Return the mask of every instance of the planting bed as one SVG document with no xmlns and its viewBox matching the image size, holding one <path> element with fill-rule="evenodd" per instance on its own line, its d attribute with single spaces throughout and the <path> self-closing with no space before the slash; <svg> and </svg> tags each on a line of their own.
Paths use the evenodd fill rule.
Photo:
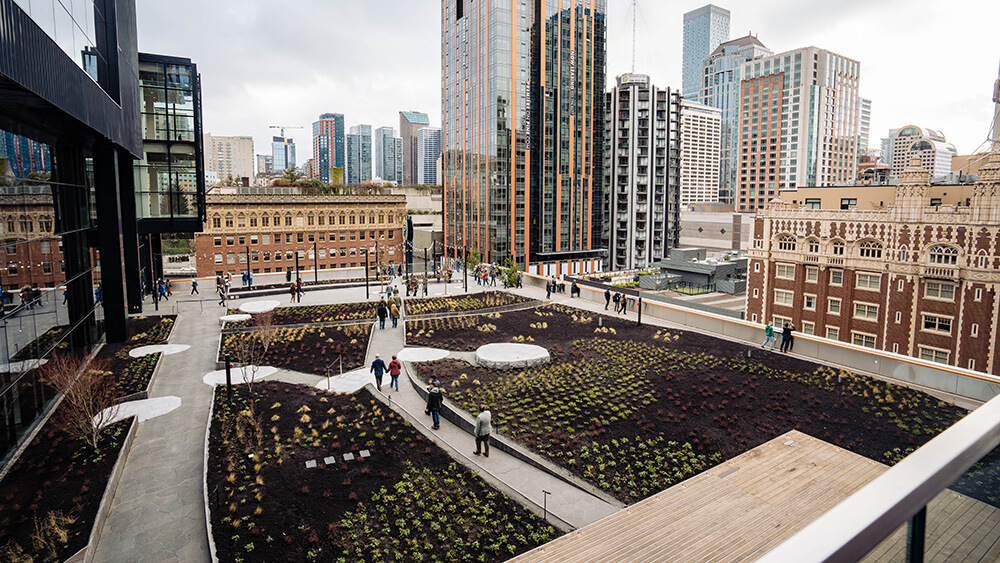
<svg viewBox="0 0 1000 563">
<path fill-rule="evenodd" d="M 353 395 L 324 394 L 307 387 L 266 381 L 254 386 L 257 415 L 249 414 L 246 386 L 237 386 L 233 405 L 226 406 L 224 390 L 217 389 L 209 442 L 207 487 L 214 539 L 220 561 L 502 561 L 554 538 L 555 530 L 450 460 L 449 456 L 363 389 Z M 307 468 L 305 461 L 316 461 L 316 467 Z"/>
<path fill-rule="evenodd" d="M 46 554 L 61 561 L 86 546 L 111 471 L 118 458 L 124 437 L 133 421 L 129 420 L 114 424 L 103 433 L 100 448 L 96 450 L 58 429 L 54 422 L 63 414 L 61 405 L 0 483 L 0 561 L 15 560 L 16 551 L 14 544 L 37 560 L 43 560 Z M 160 353 L 134 359 L 128 356 L 128 351 L 137 347 L 166 341 L 175 317 L 140 317 L 132 320 L 130 328 L 131 338 L 125 343 L 105 345 L 98 354 L 98 358 L 106 358 L 110 361 L 109 369 L 115 376 L 118 396 L 125 396 L 146 389 Z M 74 521 L 64 523 L 67 542 L 56 542 L 55 553 L 33 548 L 31 538 L 36 529 L 36 520 L 43 523 L 48 515 L 57 512 L 68 516 Z M 42 345 L 43 352 L 58 340 L 50 330 L 38 340 L 47 339 Z M 56 527 L 45 528 L 54 533 Z"/>
<path fill-rule="evenodd" d="M 406 299 L 405 304 L 406 314 L 413 315 L 447 312 L 481 310 L 519 303 L 527 302 L 531 300 L 522 296 L 504 292 L 493 291 L 452 297 L 439 297 L 415 299 Z"/>
<path fill-rule="evenodd" d="M 358 302 L 321 305 L 313 305 L 297 307 L 280 307 L 272 310 L 272 324 L 277 325 L 299 324 L 368 319 L 374 320 L 376 302 Z M 253 320 L 227 323 L 226 328 L 247 328 L 253 326 Z M 227 314 L 237 314 L 241 312 L 237 309 L 229 309 Z"/>
<path fill-rule="evenodd" d="M 626 502 L 639 500 L 723 460 L 733 457 L 794 428 L 877 461 L 892 463 L 895 449 L 916 448 L 961 418 L 966 411 L 941 402 L 927 394 L 773 353 L 696 333 L 638 326 L 633 322 L 605 316 L 598 327 L 598 315 L 558 306 L 456 320 L 449 324 L 410 326 L 409 344 L 470 349 L 487 342 L 530 341 L 550 349 L 551 365 L 519 371 L 488 370 L 450 359 L 419 366 L 422 379 L 440 378 L 451 400 L 472 413 L 478 400 L 486 401 L 493 413 L 493 422 L 500 432 L 511 436 Z M 994 478 L 992 490 L 1000 489 L 1000 479 Z"/>
<path fill-rule="evenodd" d="M 371 324 L 366 323 L 335 326 L 313 326 L 306 328 L 278 328 L 275 340 L 261 364 L 284 368 L 305 373 L 325 375 L 327 366 L 337 360 L 338 356 L 343 356 L 343 366 L 345 370 L 352 369 L 363 366 Z M 223 355 L 231 352 L 233 361 L 238 361 L 236 354 L 236 340 L 249 337 L 249 333 L 244 332 L 224 333 L 219 361 L 224 361 Z"/>
<path fill-rule="evenodd" d="M 230 294 L 244 293 L 250 291 L 278 289 L 287 289 L 291 281 L 282 283 L 261 285 L 255 283 L 252 287 L 248 287 L 240 285 L 230 287 Z M 314 280 L 307 281 L 303 279 L 303 287 L 317 286 L 340 285 L 364 283 L 366 278 L 352 278 L 350 279 L 337 279 L 313 281 Z M 370 284 L 377 284 L 386 278 L 379 278 L 373 277 L 368 280 Z M 240 283 L 238 279 L 233 281 Z"/>
</svg>

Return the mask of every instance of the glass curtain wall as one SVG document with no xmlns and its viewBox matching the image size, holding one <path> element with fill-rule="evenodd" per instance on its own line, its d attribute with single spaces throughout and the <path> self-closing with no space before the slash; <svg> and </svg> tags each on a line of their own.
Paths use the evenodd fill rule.
<svg viewBox="0 0 1000 563">
<path fill-rule="evenodd" d="M 87 354 L 103 333 L 102 293 L 97 250 L 92 246 L 96 215 L 92 160 L 86 157 L 80 175 L 82 185 L 49 181 L 46 174 L 27 179 L 8 176 L 0 178 L 0 231 L 2 238 L 0 266 L 0 405 L 2 412 L 0 419 L 0 456 L 5 455 L 56 394 L 38 381 L 37 368 L 55 353 Z"/>
</svg>

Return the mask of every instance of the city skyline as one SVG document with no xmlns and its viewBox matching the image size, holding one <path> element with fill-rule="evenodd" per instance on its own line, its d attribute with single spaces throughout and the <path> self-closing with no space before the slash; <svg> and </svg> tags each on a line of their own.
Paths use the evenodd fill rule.
<svg viewBox="0 0 1000 563">
<path fill-rule="evenodd" d="M 362 3 L 306 1 L 297 9 L 266 1 L 204 3 L 181 0 L 171 4 L 144 3 L 137 5 L 140 51 L 171 52 L 186 44 L 185 55 L 198 61 L 203 80 L 205 129 L 219 135 L 252 135 L 258 147 L 268 147 L 273 133 L 267 126 L 285 124 L 309 127 L 321 112 L 343 113 L 348 123 L 370 123 L 374 127 L 398 125 L 398 111 L 427 112 L 432 126 L 441 126 L 440 59 L 440 1 Z M 851 1 L 802 7 L 792 2 L 714 2 L 732 12 L 731 37 L 754 33 L 775 53 L 814 45 L 862 62 L 860 96 L 873 100 L 870 149 L 893 128 L 909 122 L 941 130 L 963 155 L 973 151 L 986 140 L 993 109 L 988 95 L 996 78 L 1000 51 L 985 49 L 992 23 L 1000 18 L 1000 4 L 977 0 L 957 7 L 931 2 L 905 3 L 893 0 L 877 4 Z M 683 14 L 709 3 L 695 0 L 668 4 L 647 1 L 638 4 L 635 71 L 649 75 L 655 84 L 681 88 Z M 632 21 L 629 0 L 609 0 L 607 23 L 608 51 L 607 84 L 632 68 Z M 336 30 L 340 41 L 353 48 L 330 57 L 328 21 L 353 22 Z M 308 130 L 292 130 L 300 163 L 313 156 Z M 930 44 L 949 48 L 925 48 L 915 57 L 913 39 L 923 37 Z M 934 95 L 908 95 L 930 89 Z M 412 56 L 385 56 L 391 53 L 408 53 Z"/>
</svg>

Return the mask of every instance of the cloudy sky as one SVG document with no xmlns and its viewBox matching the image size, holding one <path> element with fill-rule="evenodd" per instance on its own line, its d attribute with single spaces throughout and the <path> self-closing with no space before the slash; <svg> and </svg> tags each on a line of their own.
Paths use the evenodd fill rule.
<svg viewBox="0 0 1000 563">
<path fill-rule="evenodd" d="M 202 73 L 205 131 L 220 135 L 254 135 L 257 154 L 270 153 L 271 125 L 302 126 L 286 132 L 296 140 L 299 165 L 311 156 L 311 123 L 323 112 L 344 113 L 347 126 L 360 123 L 397 127 L 400 109 L 428 112 L 432 125 L 441 124 L 440 83 L 440 0 L 174 0 L 168 2 L 138 1 L 139 48 L 145 52 L 191 57 Z M 812 45 L 861 61 L 861 95 L 874 100 L 870 145 L 876 148 L 889 129 L 911 123 L 941 130 L 963 155 L 974 151 L 987 139 L 993 114 L 992 89 L 1000 67 L 1000 49 L 995 40 L 1000 4 L 998 0 L 837 0 L 746 0 L 715 3 L 731 11 L 731 38 L 753 33 L 775 53 Z M 649 74 L 657 85 L 681 87 L 682 14 L 705 4 L 701 1 L 638 0 L 635 71 Z M 632 70 L 632 0 L 608 0 L 608 78 Z"/>
</svg>

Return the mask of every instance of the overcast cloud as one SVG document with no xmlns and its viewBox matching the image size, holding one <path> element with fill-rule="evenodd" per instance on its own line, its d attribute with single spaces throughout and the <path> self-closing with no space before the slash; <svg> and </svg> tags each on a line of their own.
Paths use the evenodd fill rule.
<svg viewBox="0 0 1000 563">
<path fill-rule="evenodd" d="M 441 0 L 173 0 L 169 2 L 138 1 L 139 48 L 144 52 L 191 57 L 202 75 L 204 131 L 219 135 L 253 135 L 257 154 L 270 154 L 271 125 L 304 126 L 286 132 L 296 140 L 298 164 L 311 157 L 311 123 L 323 112 L 344 113 L 346 125 L 398 126 L 401 109 L 428 112 L 432 125 L 440 125 Z M 861 61 L 861 95 L 873 100 L 870 146 L 876 148 L 889 129 L 911 123 L 941 130 L 963 155 L 975 151 L 987 139 L 993 113 L 991 93 L 1000 65 L 1000 49 L 995 41 L 1000 2 L 993 0 L 947 2 L 923 0 L 842 0 L 823 2 L 796 0 L 715 2 L 731 11 L 731 38 L 753 33 L 775 53 L 812 45 Z M 682 14 L 707 3 L 702 1 L 638 0 L 635 71 L 649 74 L 657 85 L 681 87 Z M 608 0 L 608 80 L 632 68 L 632 21 L 630 0 Z"/>
</svg>

